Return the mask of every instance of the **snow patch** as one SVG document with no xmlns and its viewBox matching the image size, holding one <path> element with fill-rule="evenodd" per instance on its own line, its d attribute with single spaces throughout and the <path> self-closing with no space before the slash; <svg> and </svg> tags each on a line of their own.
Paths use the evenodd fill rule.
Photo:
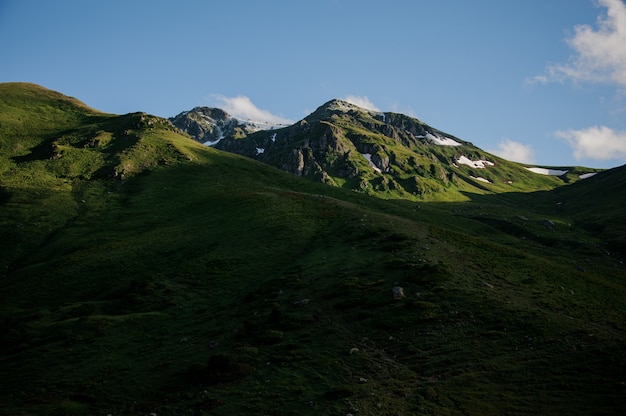
<svg viewBox="0 0 626 416">
<path fill-rule="evenodd" d="M 593 176 L 597 174 L 597 172 L 590 172 L 592 173 L 588 173 L 580 175 L 579 174 L 579 179 L 586 179 Z"/>
<path fill-rule="evenodd" d="M 267 121 L 257 121 L 249 119 L 235 118 L 238 123 L 244 125 L 253 131 L 269 130 L 273 130 L 276 128 L 282 128 L 290 125 L 288 124 L 278 123 Z"/>
<path fill-rule="evenodd" d="M 418 138 L 425 138 L 435 145 L 448 146 L 461 146 L 462 144 L 457 142 L 454 140 L 447 137 L 442 137 L 438 135 L 427 132 L 428 133 L 424 136 L 418 136 Z"/>
<path fill-rule="evenodd" d="M 372 162 L 371 157 L 372 155 L 368 153 L 362 153 L 362 154 L 369 163 L 372 168 L 379 173 L 382 173 L 382 171 Z"/>
<path fill-rule="evenodd" d="M 276 139 L 277 134 L 275 133 L 270 137 L 272 138 L 270 138 L 273 143 L 274 141 L 275 143 Z"/>
<path fill-rule="evenodd" d="M 569 172 L 567 171 L 559 170 L 542 168 L 536 167 L 526 167 L 526 169 L 538 174 L 556 176 L 561 176 Z"/>
<path fill-rule="evenodd" d="M 219 126 L 215 125 L 214 126 L 217 132 L 217 139 L 213 141 L 207 141 L 203 143 L 203 145 L 208 146 L 213 146 L 220 142 L 224 137 L 223 131 L 222 130 Z"/>
<path fill-rule="evenodd" d="M 483 182 L 490 183 L 492 182 L 487 179 L 480 177 L 469 176 L 472 177 L 470 178 Z"/>
<path fill-rule="evenodd" d="M 496 165 L 492 162 L 484 160 L 480 160 L 474 161 L 471 160 L 465 156 L 461 156 L 455 161 L 459 164 L 462 164 L 467 165 L 474 168 L 485 168 L 488 166 L 493 166 Z"/>
<path fill-rule="evenodd" d="M 263 148 L 256 148 L 257 155 L 264 153 L 265 149 Z"/>
</svg>

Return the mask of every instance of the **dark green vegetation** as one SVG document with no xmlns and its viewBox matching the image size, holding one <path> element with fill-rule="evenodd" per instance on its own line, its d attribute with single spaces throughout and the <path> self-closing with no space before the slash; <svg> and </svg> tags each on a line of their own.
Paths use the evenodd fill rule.
<svg viewBox="0 0 626 416">
<path fill-rule="evenodd" d="M 465 193 L 469 201 L 417 203 L 405 200 L 386 200 L 298 178 L 250 159 L 206 148 L 179 134 L 167 121 L 140 113 L 118 116 L 99 113 L 68 97 L 29 84 L 1 84 L 0 89 L 0 156 L 1 304 L 0 413 L 16 415 L 221 415 L 244 414 L 273 415 L 520 414 L 619 415 L 626 405 L 626 270 L 624 264 L 624 169 L 606 171 L 579 183 L 533 193 Z M 393 287 L 403 287 L 404 296 L 394 300 Z"/>
</svg>

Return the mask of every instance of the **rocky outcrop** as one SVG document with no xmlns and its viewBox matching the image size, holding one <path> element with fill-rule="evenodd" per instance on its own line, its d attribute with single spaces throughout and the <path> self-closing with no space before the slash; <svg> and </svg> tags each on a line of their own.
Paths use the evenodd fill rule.
<svg viewBox="0 0 626 416">
<path fill-rule="evenodd" d="M 209 145 L 215 145 L 224 138 L 237 137 L 243 137 L 259 129 L 247 123 L 242 122 L 221 109 L 206 107 L 195 107 L 194 109 L 180 113 L 176 116 L 169 119 L 173 125 L 189 135 L 197 141 Z"/>
</svg>

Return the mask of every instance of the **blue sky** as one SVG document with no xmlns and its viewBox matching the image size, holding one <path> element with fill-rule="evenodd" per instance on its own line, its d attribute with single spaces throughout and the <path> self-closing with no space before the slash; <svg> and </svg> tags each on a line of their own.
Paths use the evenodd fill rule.
<svg viewBox="0 0 626 416">
<path fill-rule="evenodd" d="M 24 81 L 36 83 L 77 98 L 99 110 L 119 114 L 138 111 L 169 117 L 199 105 L 217 106 L 243 117 L 297 121 L 332 98 L 342 98 L 384 111 L 393 111 L 412 115 L 441 130 L 506 158 L 531 164 L 557 166 L 578 165 L 605 168 L 626 164 L 626 6 L 622 0 L 436 0 L 287 0 L 172 1 L 0 0 L 0 82 Z"/>
</svg>

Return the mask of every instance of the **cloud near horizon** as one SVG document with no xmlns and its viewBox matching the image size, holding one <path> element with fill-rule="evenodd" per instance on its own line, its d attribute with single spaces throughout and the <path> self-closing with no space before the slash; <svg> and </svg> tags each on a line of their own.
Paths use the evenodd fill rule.
<svg viewBox="0 0 626 416">
<path fill-rule="evenodd" d="M 596 29 L 588 25 L 579 25 L 574 27 L 574 35 L 565 40 L 574 52 L 567 63 L 549 65 L 543 74 L 535 76 L 530 82 L 545 84 L 549 82 L 586 82 L 612 85 L 626 92 L 626 5 L 623 0 L 596 0 L 596 6 L 606 8 L 606 13 L 598 16 Z M 607 160 L 626 159 L 626 131 L 615 131 L 608 126 L 595 126 L 577 130 L 572 129 L 558 131 L 554 134 L 557 138 L 564 139 L 571 147 L 576 160 L 587 158 L 597 160 Z"/>
<path fill-rule="evenodd" d="M 363 108 L 374 111 L 382 111 L 372 103 L 367 96 L 359 96 L 349 95 L 345 97 L 344 96 L 343 100 Z"/>
<path fill-rule="evenodd" d="M 513 141 L 509 139 L 504 139 L 499 143 L 497 149 L 487 151 L 508 160 L 523 163 L 534 163 L 535 161 L 533 149 L 529 146 L 522 143 Z"/>
<path fill-rule="evenodd" d="M 574 28 L 574 36 L 566 40 L 576 53 L 570 58 L 568 63 L 548 66 L 544 74 L 535 76 L 531 81 L 540 83 L 557 82 L 562 82 L 566 80 L 614 84 L 626 89 L 626 4 L 621 0 L 598 0 L 597 5 L 607 8 L 607 15 L 598 17 L 598 31 L 587 25 L 579 25 Z"/>
<path fill-rule="evenodd" d="M 293 124 L 293 121 L 283 117 L 272 114 L 270 111 L 261 109 L 254 104 L 249 97 L 240 95 L 235 97 L 228 97 L 221 95 L 212 95 L 210 100 L 215 102 L 217 107 L 218 107 L 235 117 L 259 122 L 263 122 L 273 124 Z"/>
<path fill-rule="evenodd" d="M 617 131 L 605 126 L 594 126 L 589 128 L 578 130 L 559 131 L 555 133 L 556 137 L 566 140 L 572 148 L 574 152 L 574 157 L 578 160 L 585 158 L 600 160 L 605 160 L 626 159 L 626 131 Z"/>
</svg>

